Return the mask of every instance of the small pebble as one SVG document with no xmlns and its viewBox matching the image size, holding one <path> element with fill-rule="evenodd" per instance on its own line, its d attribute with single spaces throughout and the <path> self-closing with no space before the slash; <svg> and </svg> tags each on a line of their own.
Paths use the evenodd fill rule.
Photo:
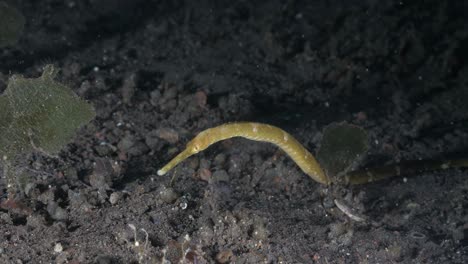
<svg viewBox="0 0 468 264">
<path fill-rule="evenodd" d="M 42 228 L 45 224 L 46 226 L 46 221 L 44 216 L 39 214 L 31 214 L 31 215 L 27 217 L 27 224 L 28 228 L 33 229 L 38 228 Z"/>
<path fill-rule="evenodd" d="M 217 155 L 216 155 L 214 159 L 214 163 L 216 166 L 220 166 L 224 165 L 224 164 L 226 160 L 226 155 L 221 153 Z"/>
<path fill-rule="evenodd" d="M 132 134 L 127 134 L 122 138 L 118 144 L 119 151 L 120 150 L 124 152 L 128 152 L 134 145 L 136 141 L 135 136 L 131 135 Z"/>
<path fill-rule="evenodd" d="M 159 198 L 166 203 L 172 203 L 176 201 L 179 197 L 179 195 L 175 192 L 173 188 L 167 187 L 161 187 L 159 191 Z"/>
<path fill-rule="evenodd" d="M 329 197 L 325 196 L 323 201 L 322 203 L 325 209 L 329 209 L 335 207 L 335 204 L 332 198 L 331 200 L 331 197 Z"/>
<path fill-rule="evenodd" d="M 199 107 L 204 108 L 206 106 L 207 102 L 207 96 L 205 92 L 201 91 L 197 91 L 194 97 L 196 102 Z"/>
<path fill-rule="evenodd" d="M 402 255 L 402 247 L 399 245 L 392 245 L 387 248 L 388 255 L 393 259 L 391 260 L 393 260 L 397 261 L 401 259 Z"/>
<path fill-rule="evenodd" d="M 199 170 L 199 174 L 198 175 L 201 180 L 208 182 L 210 179 L 212 175 L 211 171 L 209 169 L 203 168 Z"/>
<path fill-rule="evenodd" d="M 343 246 L 347 246 L 351 245 L 353 241 L 354 231 L 352 230 L 348 230 L 344 235 L 340 236 L 338 240 Z"/>
<path fill-rule="evenodd" d="M 224 250 L 217 253 L 216 257 L 216 261 L 219 263 L 223 264 L 224 263 L 228 263 L 232 261 L 233 261 L 234 256 L 232 250 L 228 249 L 229 250 Z"/>
<path fill-rule="evenodd" d="M 112 168 L 111 160 L 104 158 L 99 158 L 95 160 L 95 165 L 93 171 L 93 172 L 89 177 L 89 181 L 91 186 L 97 189 L 108 189 L 112 184 L 112 175 L 114 171 L 113 166 Z"/>
<path fill-rule="evenodd" d="M 150 101 L 151 105 L 156 106 L 160 105 L 159 104 L 159 101 L 161 97 L 161 94 L 159 90 L 155 90 L 150 93 Z"/>
<path fill-rule="evenodd" d="M 268 231 L 265 227 L 263 223 L 259 222 L 260 223 L 255 223 L 253 229 L 252 236 L 254 239 L 261 240 L 266 240 L 268 237 Z"/>
<path fill-rule="evenodd" d="M 461 227 L 455 228 L 456 229 L 452 230 L 452 234 L 453 240 L 458 242 L 464 240 L 465 238 L 465 230 L 466 230 L 463 226 L 459 226 Z"/>
<path fill-rule="evenodd" d="M 29 182 L 25 185 L 24 190 L 24 192 L 26 196 L 30 196 L 32 191 L 33 191 L 36 186 L 36 184 L 34 183 Z"/>
<path fill-rule="evenodd" d="M 115 192 L 111 193 L 111 194 L 109 198 L 109 202 L 113 205 L 114 205 L 121 199 L 122 195 L 120 192 Z"/>
<path fill-rule="evenodd" d="M 151 130 L 153 131 L 148 132 L 145 137 L 145 144 L 151 149 L 156 149 L 160 141 L 160 138 L 159 138 L 156 130 Z"/>
<path fill-rule="evenodd" d="M 211 166 L 211 162 L 209 160 L 205 159 L 200 159 L 198 162 L 198 167 L 199 165 L 200 169 L 209 169 Z"/>
<path fill-rule="evenodd" d="M 63 245 L 62 247 L 61 243 L 57 243 L 54 247 L 54 252 L 59 253 L 63 251 Z"/>
<path fill-rule="evenodd" d="M 158 137 L 166 141 L 171 144 L 174 144 L 178 142 L 179 140 L 179 135 L 177 131 L 173 129 L 169 128 L 161 128 L 156 130 L 156 133 Z"/>
<path fill-rule="evenodd" d="M 329 231 L 328 236 L 331 240 L 332 239 L 336 238 L 342 235 L 346 232 L 346 229 L 345 224 L 341 223 L 334 223 L 330 225 L 330 233 Z"/>
<path fill-rule="evenodd" d="M 215 182 L 229 182 L 229 180 L 230 178 L 228 173 L 224 170 L 217 170 L 219 171 L 215 171 L 212 175 L 212 180 Z"/>
<path fill-rule="evenodd" d="M 103 255 L 96 257 L 95 261 L 94 262 L 94 263 L 99 264 L 109 264 L 116 263 L 116 261 L 113 257 L 105 255 Z"/>
<path fill-rule="evenodd" d="M 47 206 L 47 210 L 52 219 L 60 221 L 69 219 L 68 218 L 68 214 L 66 210 L 58 206 L 58 205 L 56 202 L 50 201 Z"/>
<path fill-rule="evenodd" d="M 177 92 L 177 87 L 174 85 L 169 85 L 163 94 L 163 98 L 161 98 L 165 101 L 168 101 L 170 99 L 175 99 L 177 95 L 178 91 Z"/>
<path fill-rule="evenodd" d="M 194 170 L 195 170 L 199 167 L 200 163 L 200 161 L 198 157 L 194 157 L 190 158 L 187 162 L 189 167 L 193 169 Z"/>
<path fill-rule="evenodd" d="M 121 86 L 122 99 L 125 104 L 129 104 L 130 103 L 132 98 L 135 93 L 136 81 L 137 81 L 136 74 L 134 73 L 132 73 L 127 76 L 126 77 L 124 80 L 122 87 Z"/>
</svg>

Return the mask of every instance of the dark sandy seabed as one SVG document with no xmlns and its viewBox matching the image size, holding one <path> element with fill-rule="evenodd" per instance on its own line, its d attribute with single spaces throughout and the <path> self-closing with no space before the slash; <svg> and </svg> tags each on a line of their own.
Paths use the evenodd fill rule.
<svg viewBox="0 0 468 264">
<path fill-rule="evenodd" d="M 250 121 L 270 123 L 287 130 L 315 154 L 319 145 L 323 128 L 331 123 L 344 121 L 364 127 L 369 134 L 370 150 L 360 167 L 391 164 L 403 160 L 455 157 L 468 153 L 468 21 L 466 1 L 147 1 L 140 0 L 33 1 L 7 1 L 22 12 L 26 20 L 24 31 L 17 45 L 0 49 L 0 91 L 4 91 L 10 74 L 38 77 L 46 63 L 52 63 L 61 70 L 57 78 L 95 106 L 97 115 L 56 158 L 36 153 L 23 157 L 22 171 L 28 173 L 30 182 L 24 192 L 21 209 L 0 211 L 0 263 L 446 263 L 468 263 L 468 171 L 461 169 L 424 172 L 361 186 L 323 186 L 310 179 L 275 145 L 241 139 L 231 139 L 215 145 L 184 162 L 165 176 L 157 176 L 156 171 L 185 147 L 185 143 L 202 130 L 227 122 Z M 364 222 L 355 222 L 335 206 L 335 198 L 366 218 Z M 6 185 L 2 179 L 0 186 L 5 200 Z"/>
</svg>

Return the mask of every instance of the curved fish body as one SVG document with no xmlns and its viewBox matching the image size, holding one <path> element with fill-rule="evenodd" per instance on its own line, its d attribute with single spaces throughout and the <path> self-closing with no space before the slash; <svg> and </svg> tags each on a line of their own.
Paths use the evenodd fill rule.
<svg viewBox="0 0 468 264">
<path fill-rule="evenodd" d="M 158 171 L 158 175 L 164 175 L 168 171 L 187 158 L 205 149 L 216 142 L 235 137 L 241 137 L 256 141 L 268 142 L 276 145 L 288 154 L 291 158 L 301 169 L 305 173 L 317 182 L 328 185 L 330 183 L 328 178 L 313 155 L 305 148 L 291 135 L 280 128 L 266 124 L 250 122 L 238 122 L 236 123 L 230 123 L 222 125 L 202 131 L 193 139 L 188 143 L 186 149 L 169 162 L 168 164 Z"/>
</svg>

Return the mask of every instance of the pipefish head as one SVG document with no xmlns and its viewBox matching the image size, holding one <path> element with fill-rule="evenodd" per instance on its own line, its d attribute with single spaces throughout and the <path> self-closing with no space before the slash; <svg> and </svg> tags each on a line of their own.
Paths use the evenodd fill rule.
<svg viewBox="0 0 468 264">
<path fill-rule="evenodd" d="M 209 139 L 210 139 L 209 134 L 204 131 L 199 134 L 193 139 L 189 142 L 187 144 L 185 150 L 180 153 L 162 168 L 157 171 L 158 175 L 164 175 L 168 171 L 177 165 L 184 160 L 193 155 L 196 154 L 205 149 L 212 143 Z"/>
<path fill-rule="evenodd" d="M 187 143 L 185 152 L 186 151 L 187 151 L 191 153 L 191 155 L 196 154 L 206 149 L 210 144 L 209 138 L 209 134 L 204 131 L 200 133 L 197 136 Z"/>
</svg>

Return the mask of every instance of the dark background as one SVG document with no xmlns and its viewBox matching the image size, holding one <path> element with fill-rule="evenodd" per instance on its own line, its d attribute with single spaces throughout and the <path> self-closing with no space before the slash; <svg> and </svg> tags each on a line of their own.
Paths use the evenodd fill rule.
<svg viewBox="0 0 468 264">
<path fill-rule="evenodd" d="M 446 158 L 466 156 L 468 143 L 468 52 L 467 4 L 463 1 L 136 1 L 88 0 L 84 1 L 6 1 L 24 14 L 26 25 L 17 45 L 0 49 L 0 92 L 6 87 L 9 74 L 39 77 L 44 64 L 52 63 L 61 70 L 57 78 L 95 106 L 97 116 L 57 158 L 35 153 L 25 156 L 20 169 L 30 180 L 22 202 L 28 210 L 0 210 L 0 263 L 23 263 L 159 263 L 164 258 L 175 263 L 181 259 L 191 263 L 225 263 L 226 258 L 235 263 L 464 263 L 468 261 L 468 184 L 466 170 L 431 171 L 357 187 L 342 186 L 332 189 L 320 185 L 302 173 L 290 159 L 271 145 L 235 138 L 216 145 L 179 165 L 177 169 L 161 178 L 155 172 L 184 147 L 187 142 L 200 131 L 226 122 L 249 121 L 270 123 L 287 130 L 315 154 L 319 145 L 322 129 L 331 123 L 344 121 L 361 126 L 369 133 L 370 151 L 360 166 L 381 166 L 405 160 Z M 342 201 L 368 220 L 364 223 L 354 222 L 334 206 L 334 198 Z M 140 246 L 136 246 L 130 224 L 136 227 Z M 148 244 L 144 247 L 145 235 L 141 228 L 148 232 Z M 59 243 L 63 249 L 53 251 Z"/>
</svg>

